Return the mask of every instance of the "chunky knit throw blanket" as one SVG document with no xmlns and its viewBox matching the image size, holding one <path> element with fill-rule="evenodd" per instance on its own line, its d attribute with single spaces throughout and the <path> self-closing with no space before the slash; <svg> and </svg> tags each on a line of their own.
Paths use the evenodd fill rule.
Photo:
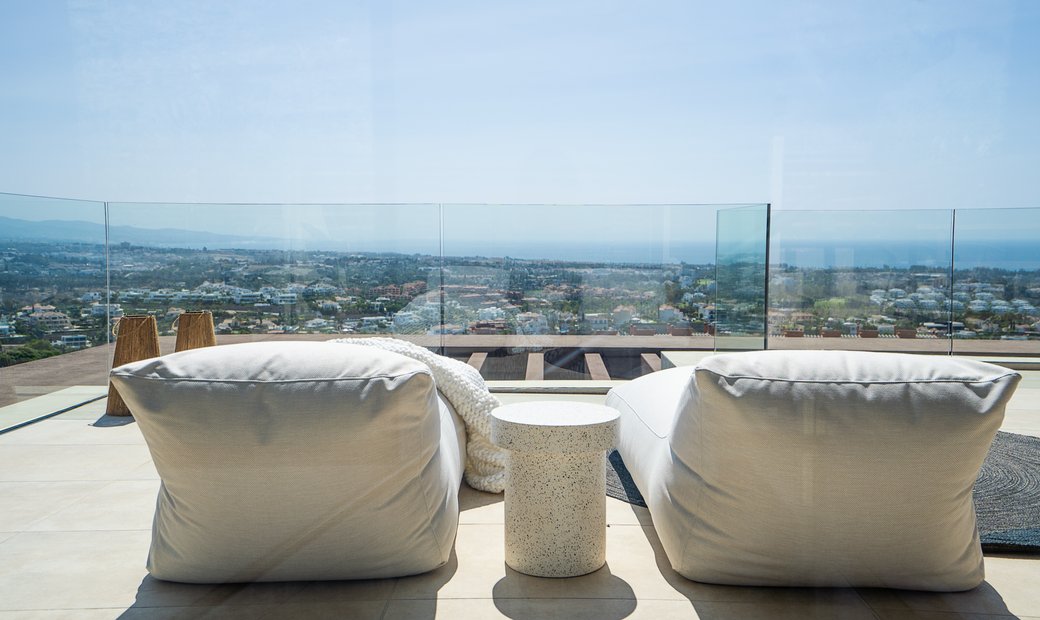
<svg viewBox="0 0 1040 620">
<path fill-rule="evenodd" d="M 464 422 L 467 430 L 467 460 L 464 471 L 465 480 L 472 487 L 482 491 L 496 493 L 503 492 L 505 484 L 506 451 L 490 442 L 490 413 L 500 402 L 490 392 L 478 371 L 465 363 L 440 355 L 406 341 L 390 338 L 342 338 L 330 342 L 376 347 L 406 356 L 426 364 L 431 370 L 438 389 L 451 404 Z"/>
</svg>

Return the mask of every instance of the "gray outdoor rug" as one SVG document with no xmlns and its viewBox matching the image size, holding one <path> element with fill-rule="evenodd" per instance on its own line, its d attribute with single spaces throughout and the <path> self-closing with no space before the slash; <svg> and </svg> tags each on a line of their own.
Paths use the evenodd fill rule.
<svg viewBox="0 0 1040 620">
<path fill-rule="evenodd" d="M 977 521 L 983 549 L 990 552 L 1040 552 L 1040 438 L 1002 432 L 998 432 L 984 463 L 974 490 Z M 647 506 L 617 451 L 611 451 L 607 458 L 607 495 L 635 505 Z"/>
</svg>

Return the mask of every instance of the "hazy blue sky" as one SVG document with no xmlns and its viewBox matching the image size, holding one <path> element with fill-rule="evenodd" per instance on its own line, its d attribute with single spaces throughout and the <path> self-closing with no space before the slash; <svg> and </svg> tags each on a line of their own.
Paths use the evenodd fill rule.
<svg viewBox="0 0 1040 620">
<path fill-rule="evenodd" d="M 0 7 L 0 191 L 125 201 L 608 203 L 767 202 L 785 209 L 1040 206 L 1035 179 L 1040 165 L 1040 1 L 1024 1 L 618 2 L 604 1 L 443 2 L 204 0 L 4 0 Z"/>
</svg>

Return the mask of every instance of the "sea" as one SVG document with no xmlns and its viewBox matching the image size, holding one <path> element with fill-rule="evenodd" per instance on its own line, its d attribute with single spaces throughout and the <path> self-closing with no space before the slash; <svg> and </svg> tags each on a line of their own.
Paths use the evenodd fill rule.
<svg viewBox="0 0 1040 620">
<path fill-rule="evenodd" d="M 883 268 L 906 269 L 917 267 L 949 271 L 952 261 L 954 269 L 971 269 L 986 267 L 1008 270 L 1040 271 L 1040 241 L 965 242 L 957 244 L 916 241 L 878 242 L 828 241 L 776 241 L 770 248 L 770 264 L 814 269 L 837 268 Z M 713 264 L 719 259 L 749 258 L 760 262 L 764 254 L 764 243 L 719 248 L 718 253 L 714 243 L 679 243 L 666 246 L 649 243 L 593 243 L 571 242 L 564 244 L 525 243 L 499 244 L 460 243 L 443 247 L 445 256 L 460 256 L 510 257 L 515 259 L 648 264 Z"/>
</svg>

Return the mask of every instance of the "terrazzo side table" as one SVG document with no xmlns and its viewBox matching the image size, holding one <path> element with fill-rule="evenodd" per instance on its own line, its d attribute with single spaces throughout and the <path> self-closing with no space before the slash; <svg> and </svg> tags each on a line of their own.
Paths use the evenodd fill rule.
<svg viewBox="0 0 1040 620">
<path fill-rule="evenodd" d="M 525 574 L 546 577 L 568 577 L 586 574 L 601 568 L 605 562 L 605 451 L 616 444 L 619 413 L 612 408 L 584 403 L 561 401 L 535 401 L 498 407 L 491 414 L 491 437 L 495 444 L 510 451 L 510 457 L 505 494 L 505 560 L 510 567 Z"/>
</svg>

